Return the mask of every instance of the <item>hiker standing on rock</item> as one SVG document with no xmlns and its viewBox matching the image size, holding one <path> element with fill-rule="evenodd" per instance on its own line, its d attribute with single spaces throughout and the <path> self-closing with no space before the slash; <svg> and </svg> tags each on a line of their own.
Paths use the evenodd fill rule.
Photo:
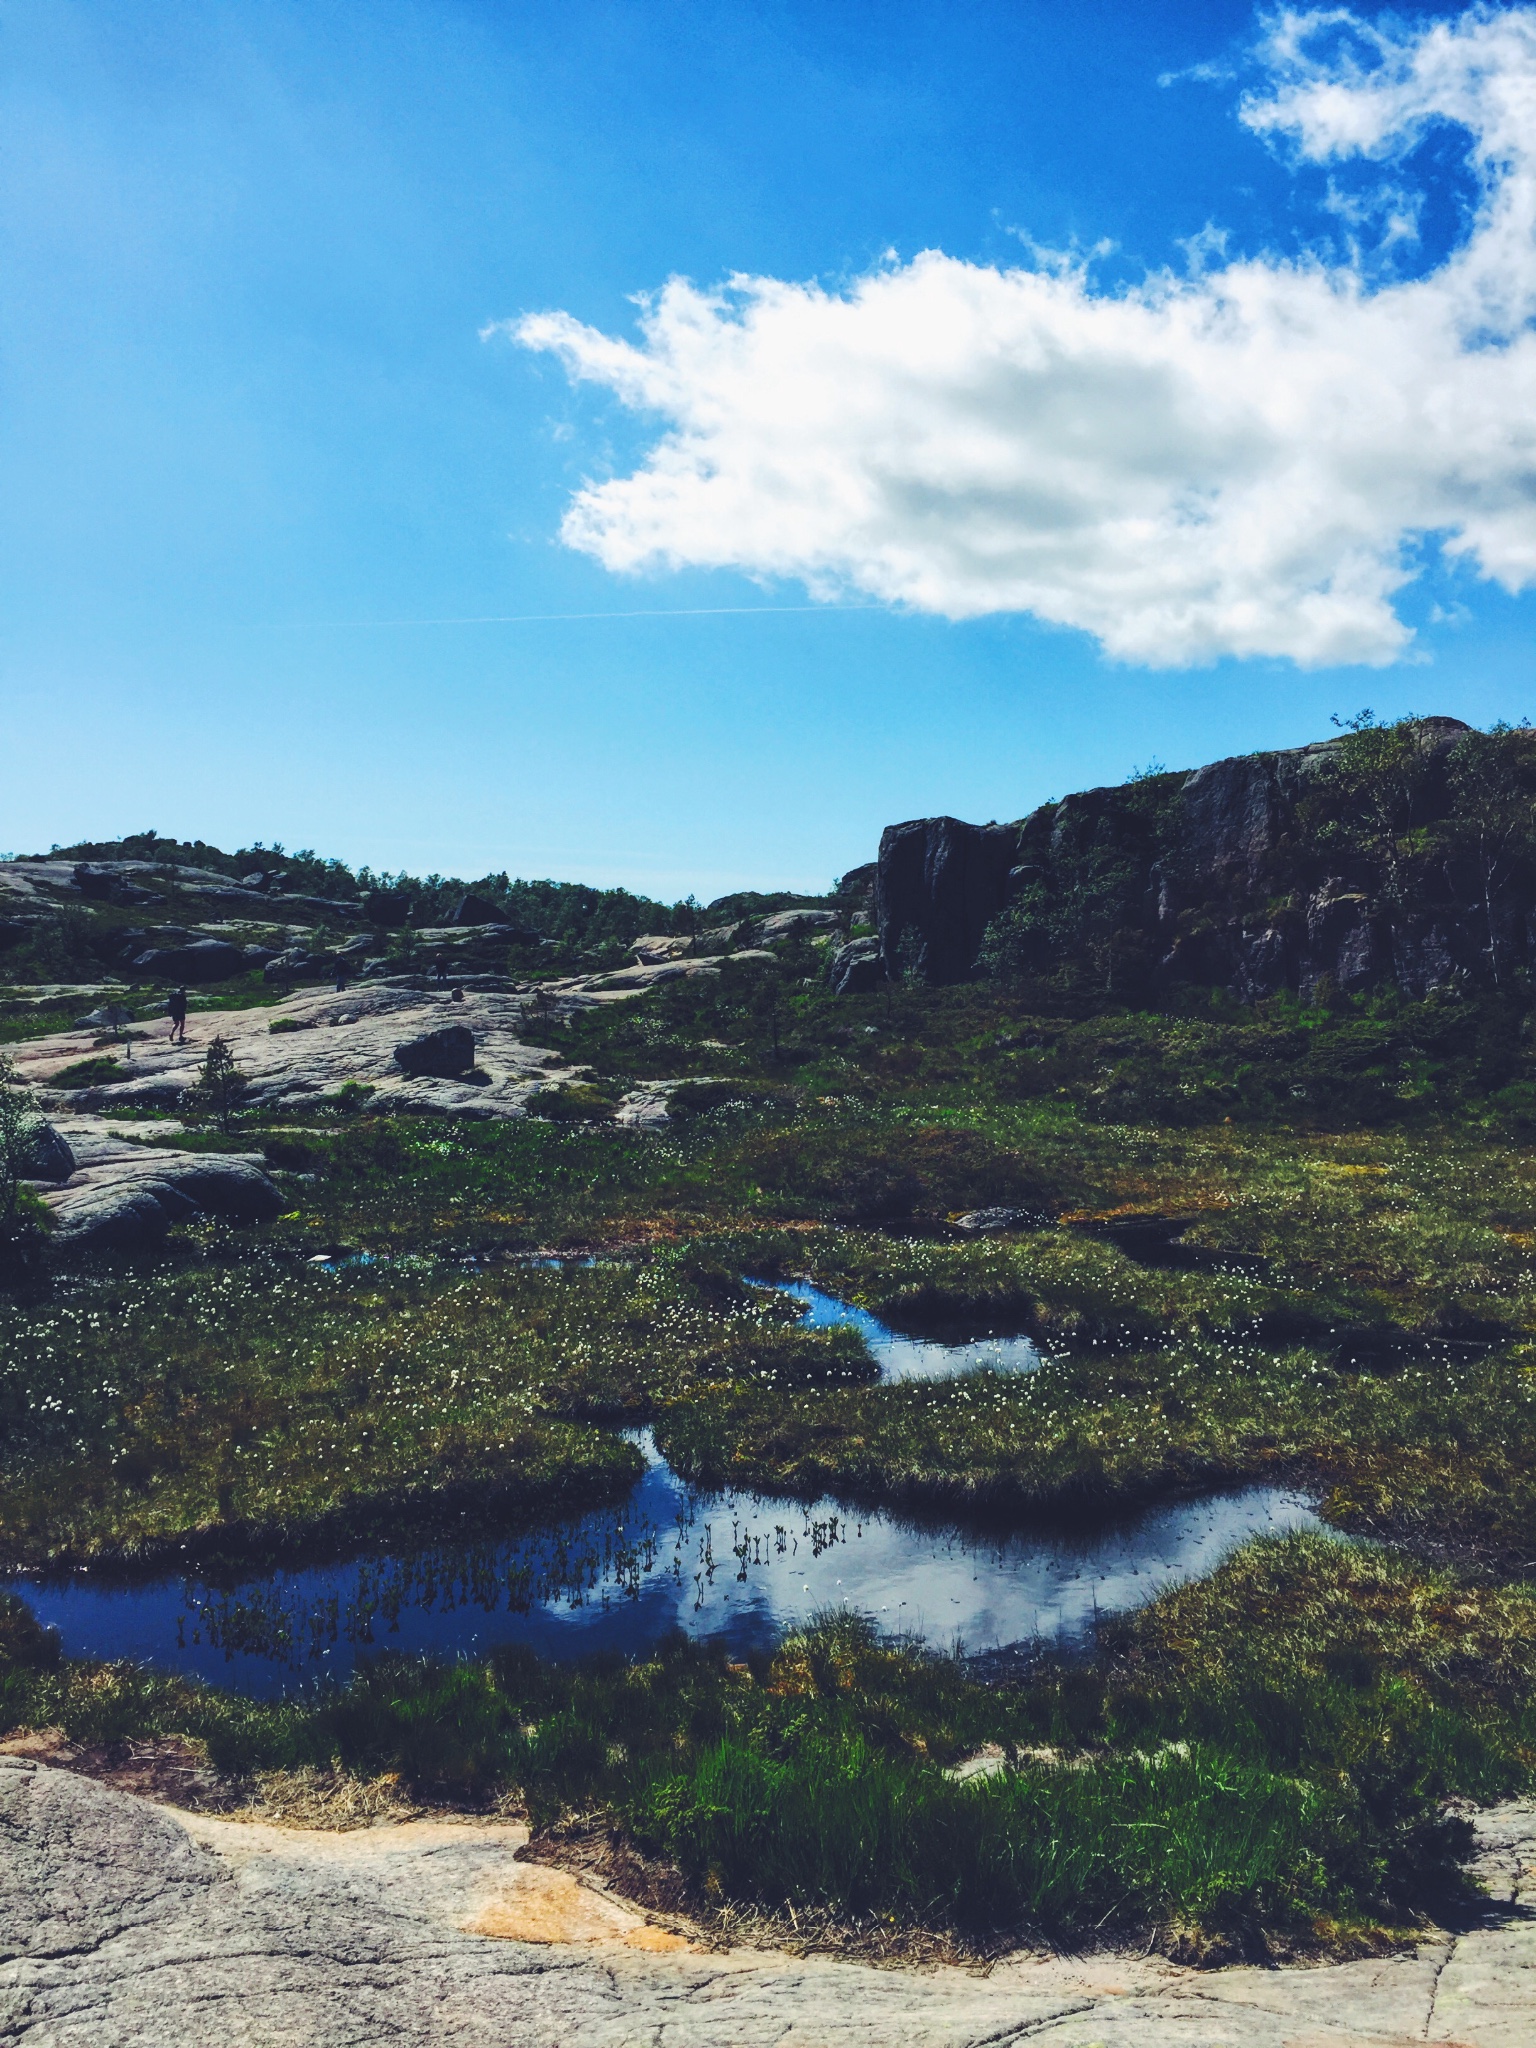
<svg viewBox="0 0 1536 2048">
<path fill-rule="evenodd" d="M 185 987 L 178 987 L 169 995 L 168 1010 L 171 1021 L 170 1043 L 185 1043 L 188 1008 L 188 995 Z"/>
</svg>

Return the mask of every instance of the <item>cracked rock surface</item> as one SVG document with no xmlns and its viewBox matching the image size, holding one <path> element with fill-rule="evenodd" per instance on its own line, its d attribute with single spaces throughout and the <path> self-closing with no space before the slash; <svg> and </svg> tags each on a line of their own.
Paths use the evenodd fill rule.
<svg viewBox="0 0 1536 2048">
<path fill-rule="evenodd" d="M 1151 1957 L 1011 1957 L 985 1977 L 954 1969 L 912 1973 L 748 1951 L 705 1953 L 564 1873 L 517 1861 L 520 1827 L 430 1820 L 340 1833 L 305 1832 L 175 1812 L 24 1757 L 0 1757 L 0 2042 L 39 2048 L 198 2048 L 211 2041 L 280 2048 L 359 2048 L 376 2043 L 462 2044 L 462 2048 L 841 2048 L 1001 2048 L 1028 2040 L 1075 2048 L 1393 2048 L 1426 2041 L 1469 2048 L 1529 2048 L 1536 2035 L 1536 1805 L 1507 1805 L 1481 1817 L 1482 1872 L 1491 1897 L 1482 1925 L 1422 1943 L 1416 1953 L 1329 1966 L 1196 1972 Z"/>
<path fill-rule="evenodd" d="M 95 1026 L 51 1034 L 13 1049 L 18 1081 L 33 1091 L 74 1168 L 61 1180 L 37 1180 L 36 1191 L 54 1214 L 57 1242 L 75 1251 L 153 1247 L 174 1224 L 207 1212 L 250 1223 L 278 1214 L 284 1202 L 261 1157 L 177 1149 L 182 1126 L 164 1119 L 136 1125 L 109 1119 L 112 1109 L 176 1109 L 196 1083 L 210 1039 L 222 1035 L 247 1086 L 245 1101 L 268 1109 L 318 1102 L 352 1082 L 368 1086 L 370 1110 L 483 1120 L 519 1120 L 539 1092 L 583 1081 L 590 1071 L 559 1051 L 524 1039 L 524 1028 L 554 1034 L 572 1012 L 594 1004 L 631 999 L 673 968 L 629 970 L 641 979 L 615 989 L 595 988 L 591 980 L 544 984 L 515 994 L 470 988 L 456 1001 L 448 991 L 365 984 L 342 992 L 307 990 L 273 1007 L 193 1014 L 184 1044 L 172 1044 L 163 1025 L 135 1035 L 131 1053 L 121 1052 L 122 1077 L 81 1089 L 57 1089 L 55 1076 L 103 1047 Z M 463 1027 L 473 1036 L 473 1072 L 452 1077 L 405 1074 L 395 1055 L 399 1044 Z M 655 1082 L 623 1099 L 615 1121 L 643 1130 L 667 1127 L 670 1095 L 682 1082 Z M 717 962 L 686 962 L 689 971 L 715 970 Z"/>
<path fill-rule="evenodd" d="M 57 1033 L 16 1047 L 17 1078 L 34 1088 L 72 1147 L 75 1114 L 137 1105 L 173 1108 L 196 1082 L 210 1039 L 223 1036 L 247 1085 L 246 1101 L 267 1107 L 315 1100 L 354 1080 L 373 1086 L 376 1109 L 459 1108 L 458 1099 L 480 1115 L 521 1115 L 526 1096 L 564 1065 L 560 1055 L 523 1041 L 521 1033 L 531 1003 L 523 997 L 471 990 L 456 1002 L 446 990 L 423 991 L 364 985 L 340 993 L 308 990 L 274 1006 L 192 1014 L 185 1044 L 171 1044 L 165 1026 L 153 1026 L 136 1039 L 122 1079 L 78 1091 L 51 1089 L 54 1075 L 98 1049 L 95 1029 Z M 486 1078 L 479 1082 L 405 1077 L 394 1056 L 397 1044 L 454 1024 L 468 1027 L 474 1037 L 476 1066 Z M 544 997 L 551 1019 L 573 1003 L 570 995 Z"/>
</svg>

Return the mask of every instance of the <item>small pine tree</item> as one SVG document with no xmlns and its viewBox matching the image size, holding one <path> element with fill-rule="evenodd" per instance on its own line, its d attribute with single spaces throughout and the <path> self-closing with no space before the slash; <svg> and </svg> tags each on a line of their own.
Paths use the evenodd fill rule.
<svg viewBox="0 0 1536 2048">
<path fill-rule="evenodd" d="M 193 1093 L 195 1110 L 212 1118 L 223 1132 L 228 1132 L 244 1093 L 246 1079 L 237 1071 L 233 1053 L 222 1036 L 215 1036 L 208 1045 Z"/>
<path fill-rule="evenodd" d="M 8 1229 L 14 1219 L 21 1195 L 21 1184 L 41 1121 L 32 1108 L 27 1092 L 20 1083 L 10 1056 L 0 1054 L 0 1230 Z"/>
</svg>

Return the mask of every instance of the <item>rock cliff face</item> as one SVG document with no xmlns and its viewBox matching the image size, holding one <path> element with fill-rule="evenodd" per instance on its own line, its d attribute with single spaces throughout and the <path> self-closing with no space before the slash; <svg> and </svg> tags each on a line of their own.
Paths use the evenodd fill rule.
<svg viewBox="0 0 1536 2048">
<path fill-rule="evenodd" d="M 882 834 L 876 890 L 882 961 L 892 978 L 907 970 L 932 985 L 964 981 L 976 973 L 988 927 L 1005 934 L 1017 969 L 1047 973 L 1072 960 L 1110 996 L 1132 1000 L 1185 984 L 1223 987 L 1245 1001 L 1289 989 L 1310 996 L 1326 978 L 1344 992 L 1391 982 L 1413 997 L 1456 981 L 1489 984 L 1536 964 L 1536 826 L 1506 831 L 1498 859 L 1478 854 L 1477 810 L 1464 787 L 1454 800 L 1448 758 L 1469 727 L 1451 718 L 1416 720 L 1404 758 L 1384 768 L 1382 790 L 1361 783 L 1362 740 L 1348 736 L 1293 750 L 1229 758 L 1197 769 L 1074 794 L 1011 825 L 969 825 L 947 816 L 893 825 Z M 1536 735 L 1515 734 L 1512 759 L 1528 783 L 1536 772 Z"/>
<path fill-rule="evenodd" d="M 965 980 L 975 963 L 987 925 L 1008 901 L 1010 871 L 1017 861 L 1018 827 L 969 825 L 947 816 L 893 825 L 883 832 L 877 864 L 876 911 L 883 956 L 892 979 L 909 970 L 932 985 Z"/>
</svg>

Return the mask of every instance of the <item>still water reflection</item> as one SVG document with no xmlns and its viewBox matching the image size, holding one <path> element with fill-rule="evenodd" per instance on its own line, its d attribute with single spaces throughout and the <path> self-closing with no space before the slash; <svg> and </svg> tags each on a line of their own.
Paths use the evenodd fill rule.
<svg viewBox="0 0 1536 2048">
<path fill-rule="evenodd" d="M 1319 1526 L 1303 1497 L 1269 1487 L 1164 1506 L 1088 1532 L 1030 1530 L 992 1536 L 850 1512 L 828 1499 L 806 1504 L 744 1494 L 701 1494 L 682 1484 L 641 1432 L 649 1469 L 623 1507 L 505 1541 L 372 1556 L 340 1565 L 273 1573 L 225 1587 L 181 1577 L 124 1586 L 81 1574 L 62 1581 L 11 1581 L 74 1655 L 130 1658 L 202 1676 L 260 1697 L 293 1692 L 323 1676 L 344 1676 L 357 1657 L 388 1647 L 447 1655 L 475 1653 L 512 1638 L 556 1656 L 644 1648 L 670 1629 L 723 1637 L 739 1650 L 764 1643 L 819 1609 L 845 1603 L 946 1648 L 959 1639 L 972 1651 L 1041 1636 L 1066 1643 L 1085 1634 L 1097 1613 L 1135 1607 L 1174 1583 L 1209 1572 L 1233 1547 L 1259 1533 Z"/>
<path fill-rule="evenodd" d="M 1017 1372 L 1037 1369 L 1042 1359 L 1034 1342 L 1027 1336 L 989 1334 L 959 1343 L 902 1336 L 865 1309 L 845 1303 L 803 1281 L 773 1283 L 775 1290 L 805 1304 L 804 1328 L 849 1327 L 860 1332 L 879 1367 L 882 1382 L 953 1377 L 970 1371 Z"/>
</svg>

